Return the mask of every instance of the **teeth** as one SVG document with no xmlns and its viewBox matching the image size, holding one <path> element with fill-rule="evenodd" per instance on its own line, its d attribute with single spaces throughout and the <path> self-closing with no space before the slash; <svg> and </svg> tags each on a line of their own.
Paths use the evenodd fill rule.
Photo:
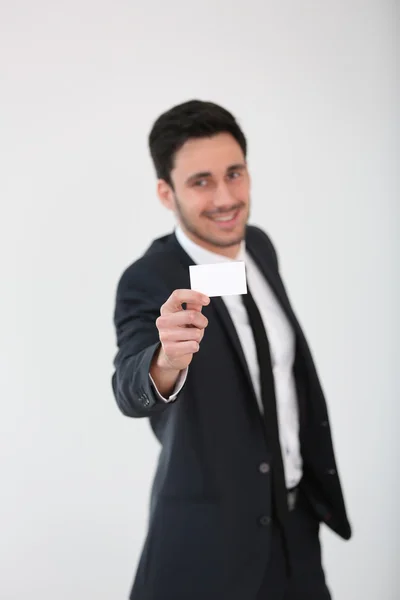
<svg viewBox="0 0 400 600">
<path fill-rule="evenodd" d="M 231 213 L 230 215 L 223 217 L 214 218 L 215 221 L 228 221 L 232 219 L 234 217 L 235 213 Z"/>
</svg>

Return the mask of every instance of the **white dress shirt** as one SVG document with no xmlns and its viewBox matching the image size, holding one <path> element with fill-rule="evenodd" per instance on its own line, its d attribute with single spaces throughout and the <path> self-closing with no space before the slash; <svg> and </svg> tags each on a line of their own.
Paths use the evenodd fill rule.
<svg viewBox="0 0 400 600">
<path fill-rule="evenodd" d="M 269 341 L 275 386 L 279 433 L 287 489 L 297 486 L 302 474 L 302 460 L 300 451 L 298 403 L 293 368 L 295 353 L 295 335 L 287 318 L 268 283 L 247 251 L 243 240 L 236 259 L 245 262 L 247 279 L 254 299 L 260 311 Z M 263 412 L 259 375 L 259 367 L 255 343 L 245 307 L 240 295 L 222 296 L 237 332 L 248 366 L 261 413 Z M 196 264 L 207 264 L 231 261 L 232 259 L 210 251 L 193 242 L 179 226 L 174 230 L 179 243 Z M 167 402 L 175 400 L 186 379 L 188 368 L 181 372 L 172 395 L 167 400 L 159 393 L 151 377 L 152 383 L 160 398 Z"/>
</svg>

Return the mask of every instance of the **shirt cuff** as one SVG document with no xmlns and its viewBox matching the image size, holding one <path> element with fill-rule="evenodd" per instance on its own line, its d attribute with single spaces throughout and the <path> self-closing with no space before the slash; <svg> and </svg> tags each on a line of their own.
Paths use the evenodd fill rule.
<svg viewBox="0 0 400 600">
<path fill-rule="evenodd" d="M 157 393 L 159 399 L 167 403 L 176 400 L 178 395 L 186 381 L 188 370 L 187 366 L 186 369 L 182 370 L 179 375 L 172 393 L 168 398 L 163 397 L 158 390 L 152 377 L 149 372 L 149 377 L 156 393 Z"/>
</svg>

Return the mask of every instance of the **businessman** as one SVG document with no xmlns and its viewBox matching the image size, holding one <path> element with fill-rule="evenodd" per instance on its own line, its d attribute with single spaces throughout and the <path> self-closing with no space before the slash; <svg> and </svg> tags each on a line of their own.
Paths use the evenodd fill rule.
<svg viewBox="0 0 400 600">
<path fill-rule="evenodd" d="M 322 522 L 344 539 L 350 539 L 351 533 L 335 459 L 325 398 L 306 339 L 290 303 L 280 274 L 277 254 L 266 232 L 248 224 L 250 208 L 250 182 L 245 135 L 232 114 L 214 103 L 195 100 L 175 106 L 156 119 L 149 136 L 149 146 L 156 173 L 158 198 L 177 217 L 174 232 L 153 241 L 143 256 L 128 267 L 119 280 L 116 297 L 115 321 L 118 349 L 112 383 L 117 403 L 124 416 L 148 418 L 161 447 L 151 495 L 148 531 L 130 595 L 131 600 L 325 600 L 331 598 L 322 564 L 319 531 Z M 248 294 L 210 298 L 190 289 L 189 265 L 245 261 Z"/>
</svg>

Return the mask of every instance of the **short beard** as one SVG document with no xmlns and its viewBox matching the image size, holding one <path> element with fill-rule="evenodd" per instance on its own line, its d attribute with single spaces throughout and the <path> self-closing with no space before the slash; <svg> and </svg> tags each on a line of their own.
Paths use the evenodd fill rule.
<svg viewBox="0 0 400 600">
<path fill-rule="evenodd" d="M 220 240 L 204 236 L 194 227 L 186 217 L 179 200 L 175 193 L 174 195 L 175 203 L 176 207 L 176 211 L 182 223 L 187 230 L 199 239 L 209 244 L 222 248 L 226 248 L 238 245 L 242 242 L 245 236 L 245 228 L 242 235 L 235 239 L 228 242 L 221 242 Z"/>
</svg>

